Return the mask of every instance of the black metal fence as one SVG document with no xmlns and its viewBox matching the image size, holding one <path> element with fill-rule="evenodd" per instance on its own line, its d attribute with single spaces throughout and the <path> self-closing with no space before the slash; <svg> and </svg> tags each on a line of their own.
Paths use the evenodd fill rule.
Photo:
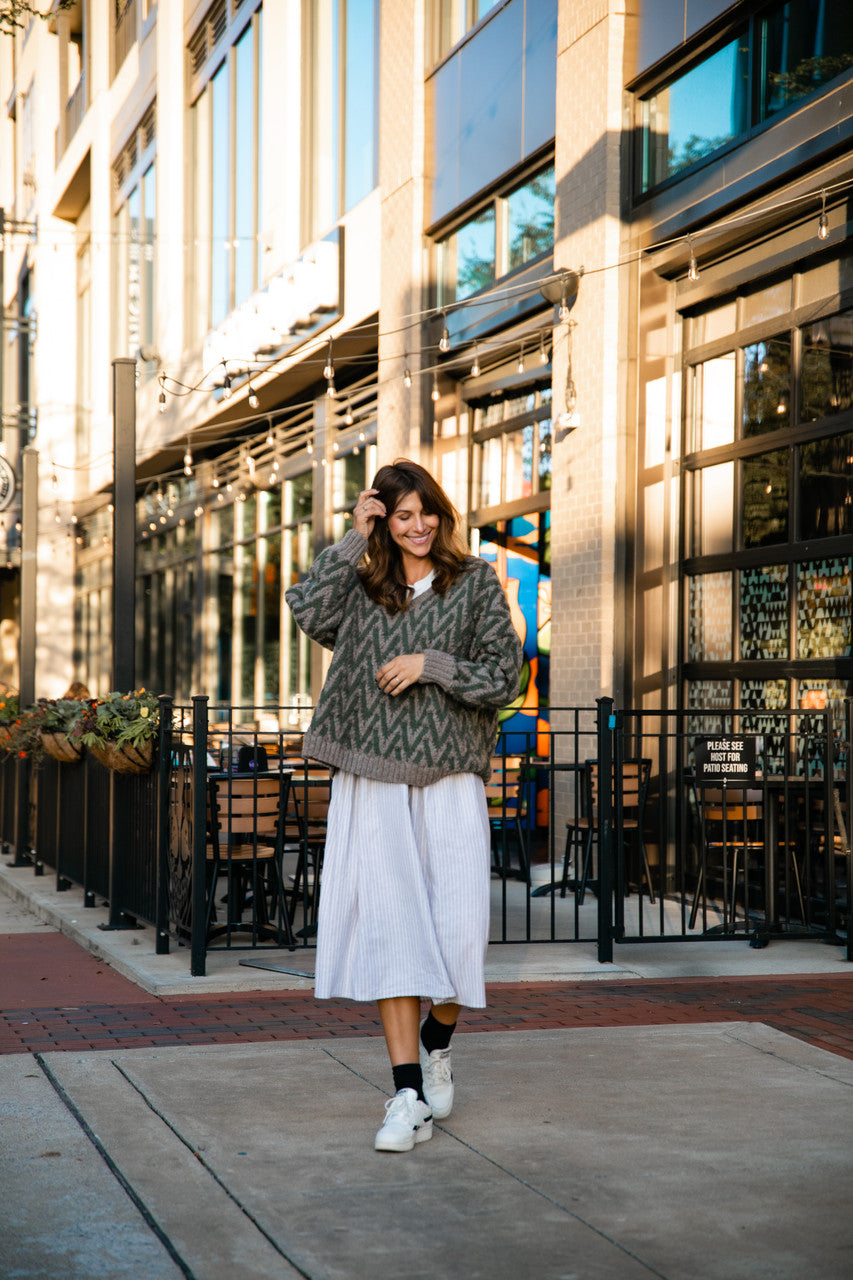
<svg viewBox="0 0 853 1280">
<path fill-rule="evenodd" d="M 604 698 L 593 708 L 551 709 L 549 727 L 502 734 L 487 789 L 492 837 L 492 942 L 595 942 L 600 961 L 611 960 L 617 942 L 748 939 L 758 946 L 776 936 L 817 937 L 853 948 L 851 939 L 850 758 L 853 702 L 841 726 L 827 712 L 621 711 Z M 0 763 L 0 838 L 17 863 L 31 861 L 38 875 L 52 867 L 58 889 L 81 886 L 87 907 L 102 901 L 109 909 L 108 928 L 126 928 L 144 920 L 156 928 L 158 953 L 174 944 L 189 947 L 191 973 L 203 974 L 210 949 L 313 946 L 329 790 L 328 771 L 301 758 L 301 733 L 311 709 L 217 706 L 200 697 L 184 707 L 162 698 L 160 738 L 152 770 L 138 775 L 114 774 L 88 754 L 76 765 L 46 759 L 36 768 L 8 754 Z M 754 777 L 716 780 L 697 769 L 697 743 L 739 738 L 754 757 Z M 280 779 L 277 823 L 261 822 L 271 777 Z"/>
</svg>

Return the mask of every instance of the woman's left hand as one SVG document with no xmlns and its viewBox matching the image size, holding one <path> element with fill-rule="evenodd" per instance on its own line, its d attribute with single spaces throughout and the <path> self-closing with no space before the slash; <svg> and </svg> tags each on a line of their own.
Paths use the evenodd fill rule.
<svg viewBox="0 0 853 1280">
<path fill-rule="evenodd" d="M 423 653 L 415 654 L 401 655 L 389 661 L 380 668 L 376 675 L 377 683 L 382 691 L 392 696 L 396 696 L 412 685 L 418 682 L 423 670 L 425 658 Z"/>
</svg>

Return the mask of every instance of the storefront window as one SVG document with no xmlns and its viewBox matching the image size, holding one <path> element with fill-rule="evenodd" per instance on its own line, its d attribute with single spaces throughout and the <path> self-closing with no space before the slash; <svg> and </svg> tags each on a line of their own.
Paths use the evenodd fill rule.
<svg viewBox="0 0 853 1280">
<path fill-rule="evenodd" d="M 783 335 L 744 347 L 744 376 L 742 424 L 744 438 L 789 426 L 790 420 L 791 378 L 791 347 L 789 335 Z"/>
<path fill-rule="evenodd" d="M 797 657 L 802 658 L 827 659 L 849 657 L 851 653 L 851 560 L 845 557 L 799 563 L 797 568 Z"/>
<path fill-rule="evenodd" d="M 746 459 L 742 465 L 742 546 L 747 547 L 767 546 L 788 541 L 789 487 L 788 482 L 789 452 L 784 449 Z"/>
<path fill-rule="evenodd" d="M 803 328 L 801 415 L 803 421 L 814 421 L 848 411 L 853 405 L 853 310 L 849 310 L 807 326 Z"/>
<path fill-rule="evenodd" d="M 473 505 L 477 510 L 534 497 L 550 489 L 552 432 L 550 387 L 545 387 L 501 400 L 491 400 L 474 410 L 473 459 Z"/>
<path fill-rule="evenodd" d="M 732 574 L 728 572 L 692 576 L 689 580 L 688 599 L 688 660 L 730 661 L 732 657 Z"/>
<path fill-rule="evenodd" d="M 789 602 L 788 570 L 786 564 L 743 569 L 740 575 L 740 657 L 744 660 L 784 660 L 788 658 L 789 636 Z"/>
<path fill-rule="evenodd" d="M 853 532 L 853 432 L 804 444 L 800 451 L 800 539 L 840 536 Z"/>
</svg>

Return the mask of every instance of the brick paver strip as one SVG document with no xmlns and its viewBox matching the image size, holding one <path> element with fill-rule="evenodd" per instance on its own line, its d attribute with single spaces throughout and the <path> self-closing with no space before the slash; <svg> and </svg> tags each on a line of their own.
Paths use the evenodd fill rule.
<svg viewBox="0 0 853 1280">
<path fill-rule="evenodd" d="M 853 973 L 837 976 L 791 976 L 751 978 L 553 982 L 490 985 L 488 1009 L 462 1012 L 460 1031 L 521 1030 L 640 1026 L 728 1021 L 758 1021 L 853 1060 Z M 100 984 L 90 988 L 88 1001 L 77 986 L 75 1006 L 45 1006 L 34 1001 L 26 1008 L 16 1001 L 0 1013 L 0 1053 L 61 1050 L 109 1049 L 148 1046 L 227 1044 L 382 1034 L 375 1006 L 335 1000 L 316 1003 L 311 992 L 233 994 L 205 997 L 153 998 L 127 983 L 133 995 L 103 1001 Z M 4 973 L 0 1005 L 6 1005 L 7 977 Z"/>
</svg>

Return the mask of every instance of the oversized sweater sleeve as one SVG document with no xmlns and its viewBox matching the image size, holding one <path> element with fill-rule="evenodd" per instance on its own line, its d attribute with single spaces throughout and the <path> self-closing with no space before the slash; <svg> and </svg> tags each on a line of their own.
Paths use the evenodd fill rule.
<svg viewBox="0 0 853 1280">
<path fill-rule="evenodd" d="M 327 648 L 333 649 L 352 589 L 356 583 L 355 567 L 366 551 L 368 539 L 352 528 L 339 543 L 325 549 L 316 559 L 305 577 L 285 591 L 285 599 L 297 624 L 309 636 Z"/>
<path fill-rule="evenodd" d="M 467 658 L 436 649 L 425 649 L 425 661 L 420 683 L 436 683 L 463 705 L 497 710 L 509 704 L 518 694 L 519 678 L 523 655 L 521 642 L 513 625 L 506 596 L 497 575 L 489 565 L 479 570 L 480 580 L 475 596 L 473 633 Z"/>
</svg>

